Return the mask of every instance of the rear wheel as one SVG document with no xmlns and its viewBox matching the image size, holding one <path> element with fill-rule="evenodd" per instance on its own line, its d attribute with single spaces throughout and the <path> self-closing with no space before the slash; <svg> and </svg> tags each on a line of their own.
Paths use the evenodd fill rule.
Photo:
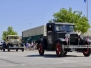
<svg viewBox="0 0 91 68">
<path fill-rule="evenodd" d="M 10 52 L 10 48 L 8 48 L 8 52 Z"/>
<path fill-rule="evenodd" d="M 42 56 L 43 54 L 44 56 L 44 51 L 42 43 L 40 43 L 38 47 L 39 54 Z"/>
<path fill-rule="evenodd" d="M 59 42 L 57 42 L 56 45 L 56 54 L 59 58 L 60 57 L 64 56 L 64 50 L 63 45 Z"/>
<path fill-rule="evenodd" d="M 16 52 L 18 52 L 18 49 L 16 49 Z"/>
<path fill-rule="evenodd" d="M 8 43 L 7 48 L 8 52 L 10 52 L 9 44 Z"/>
<path fill-rule="evenodd" d="M 22 52 L 24 52 L 24 48 L 23 47 Z"/>
</svg>

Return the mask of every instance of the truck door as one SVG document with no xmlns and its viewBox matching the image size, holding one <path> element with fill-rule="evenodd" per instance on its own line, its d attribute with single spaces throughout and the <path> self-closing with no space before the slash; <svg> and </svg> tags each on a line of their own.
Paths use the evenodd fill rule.
<svg viewBox="0 0 91 68">
<path fill-rule="evenodd" d="M 50 24 L 51 25 L 47 25 L 47 36 L 48 48 L 49 50 L 52 46 L 53 42 L 53 36 L 54 30 L 54 26 Z"/>
</svg>

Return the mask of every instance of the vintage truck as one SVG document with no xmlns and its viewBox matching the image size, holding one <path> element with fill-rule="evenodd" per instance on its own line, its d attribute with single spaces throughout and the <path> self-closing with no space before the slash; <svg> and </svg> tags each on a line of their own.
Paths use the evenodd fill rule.
<svg viewBox="0 0 91 68">
<path fill-rule="evenodd" d="M 55 51 L 57 56 L 60 57 L 62 57 L 66 55 L 68 51 L 69 52 L 76 51 L 78 52 L 82 52 L 85 57 L 89 57 L 90 56 L 91 48 L 90 42 L 88 41 L 88 37 L 84 39 L 83 40 L 83 36 L 79 35 L 78 34 L 78 33 L 74 31 L 75 25 L 72 23 L 62 23 L 58 22 L 60 23 L 47 23 L 46 26 L 47 36 L 44 36 L 40 37 L 39 41 L 38 39 L 38 43 L 37 47 L 40 55 L 44 55 L 45 50 L 48 51 Z"/>
<path fill-rule="evenodd" d="M 15 35 L 7 35 L 6 40 L 2 47 L 2 49 L 4 52 L 6 48 L 9 52 L 11 49 L 18 51 L 19 49 L 23 51 L 22 52 L 24 51 L 24 44 L 23 46 L 22 41 L 20 37 L 21 36 Z"/>
</svg>

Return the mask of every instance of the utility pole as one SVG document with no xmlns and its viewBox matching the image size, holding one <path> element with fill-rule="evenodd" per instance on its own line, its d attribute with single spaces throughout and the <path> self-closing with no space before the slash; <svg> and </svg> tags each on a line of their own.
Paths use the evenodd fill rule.
<svg viewBox="0 0 91 68">
<path fill-rule="evenodd" d="M 30 24 L 30 30 L 31 28 L 31 22 Z"/>
<path fill-rule="evenodd" d="M 29 23 L 30 25 L 30 27 L 28 31 L 28 38 L 29 36 L 29 31 L 31 28 L 31 23 Z"/>
<path fill-rule="evenodd" d="M 86 10 L 87 20 L 88 18 L 88 0 L 84 0 L 84 1 L 86 4 Z"/>
<path fill-rule="evenodd" d="M 87 15 L 87 20 L 88 18 L 88 0 L 86 0 L 86 3 L 87 7 L 86 5 Z"/>
</svg>

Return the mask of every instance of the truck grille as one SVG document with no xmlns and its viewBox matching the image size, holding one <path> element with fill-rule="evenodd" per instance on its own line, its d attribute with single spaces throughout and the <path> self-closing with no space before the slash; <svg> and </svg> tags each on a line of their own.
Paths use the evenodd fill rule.
<svg viewBox="0 0 91 68">
<path fill-rule="evenodd" d="M 12 44 L 18 44 L 18 41 L 13 41 Z"/>
<path fill-rule="evenodd" d="M 74 44 L 72 45 L 79 44 L 77 43 L 78 41 L 78 35 L 76 34 L 71 34 L 70 37 L 70 44 Z"/>
</svg>

